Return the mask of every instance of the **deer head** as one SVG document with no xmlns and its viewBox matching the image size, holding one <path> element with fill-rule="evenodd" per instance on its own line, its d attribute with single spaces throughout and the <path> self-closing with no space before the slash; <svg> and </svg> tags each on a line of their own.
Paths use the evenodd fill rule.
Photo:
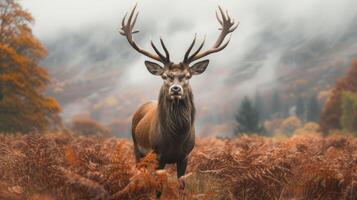
<svg viewBox="0 0 357 200">
<path fill-rule="evenodd" d="M 211 48 L 205 51 L 201 51 L 204 45 L 205 40 L 201 43 L 196 51 L 191 54 L 191 51 L 196 42 L 196 34 L 191 44 L 185 54 L 182 62 L 176 63 L 171 62 L 169 53 L 161 37 L 160 42 L 165 54 L 165 56 L 159 51 L 151 40 L 151 45 L 156 54 L 154 54 L 139 47 L 133 38 L 133 34 L 140 32 L 133 29 L 139 13 L 135 11 L 137 6 L 136 4 L 129 16 L 128 21 L 126 22 L 127 12 L 122 21 L 122 26 L 120 34 L 126 37 L 131 46 L 140 53 L 148 57 L 161 63 L 162 65 L 155 62 L 145 61 L 145 65 L 150 73 L 154 75 L 161 76 L 164 82 L 163 87 L 167 94 L 168 99 L 174 100 L 175 99 L 179 100 L 188 95 L 186 91 L 190 89 L 189 80 L 192 76 L 202 74 L 206 69 L 209 63 L 208 59 L 191 64 L 194 62 L 212 53 L 218 52 L 224 49 L 228 45 L 230 38 L 224 43 L 223 42 L 228 34 L 233 32 L 238 27 L 239 23 L 235 23 L 228 14 L 228 11 L 224 12 L 219 6 L 220 18 L 218 12 L 215 13 L 218 21 L 221 26 L 219 29 L 221 32 L 217 40 Z"/>
</svg>

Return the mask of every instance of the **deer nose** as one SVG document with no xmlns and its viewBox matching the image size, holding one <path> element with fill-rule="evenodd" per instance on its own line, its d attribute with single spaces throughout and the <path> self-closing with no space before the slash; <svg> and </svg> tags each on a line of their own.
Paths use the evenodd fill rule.
<svg viewBox="0 0 357 200">
<path fill-rule="evenodd" d="M 182 88 L 181 87 L 177 85 L 173 85 L 171 88 L 171 92 L 175 94 L 177 94 L 181 92 Z"/>
</svg>

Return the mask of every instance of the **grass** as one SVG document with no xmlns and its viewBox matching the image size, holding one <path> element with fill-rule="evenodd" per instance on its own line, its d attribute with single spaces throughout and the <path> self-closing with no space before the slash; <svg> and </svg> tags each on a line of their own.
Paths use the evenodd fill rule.
<svg viewBox="0 0 357 200">
<path fill-rule="evenodd" d="M 298 199 L 357 199 L 357 139 L 351 136 L 332 136 L 324 138 L 317 135 L 298 135 L 285 140 L 272 141 L 272 139 L 254 136 L 244 136 L 233 139 L 224 139 L 208 138 L 198 139 L 194 150 L 190 155 L 187 175 L 182 178 L 186 184 L 185 190 L 178 189 L 179 184 L 175 176 L 175 166 L 169 166 L 164 170 L 156 171 L 156 154 L 150 154 L 138 164 L 135 163 L 132 150 L 132 144 L 129 140 L 113 138 L 74 136 L 69 134 L 23 135 L 10 135 L 0 134 L 0 199 L 28 199 L 33 200 L 42 199 L 46 200 L 73 199 L 155 199 L 156 191 L 162 191 L 162 199 Z"/>
</svg>

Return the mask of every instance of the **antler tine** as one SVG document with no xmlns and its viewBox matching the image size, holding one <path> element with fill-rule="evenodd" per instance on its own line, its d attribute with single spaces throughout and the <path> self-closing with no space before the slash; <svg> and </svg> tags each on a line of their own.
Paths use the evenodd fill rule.
<svg viewBox="0 0 357 200">
<path fill-rule="evenodd" d="M 198 54 L 201 50 L 204 45 L 206 39 L 206 35 L 205 35 L 203 40 L 201 44 L 197 50 L 190 56 L 188 60 L 190 60 Z"/>
<path fill-rule="evenodd" d="M 224 12 L 222 8 L 218 5 L 218 9 L 221 15 L 219 18 L 217 10 L 216 12 L 216 17 L 221 27 L 219 30 L 221 30 L 221 32 L 217 40 L 214 44 L 212 48 L 202 52 L 200 52 L 204 42 L 201 45 L 195 53 L 193 54 L 187 59 L 187 56 L 185 54 L 185 58 L 184 62 L 189 63 L 208 55 L 212 53 L 218 52 L 224 49 L 228 44 L 230 40 L 231 34 L 230 35 L 228 40 L 222 45 L 223 42 L 228 34 L 233 32 L 238 27 L 239 23 L 238 21 L 237 25 L 234 20 L 229 16 L 228 11 Z M 189 50 L 191 50 L 191 46 Z"/>
<path fill-rule="evenodd" d="M 126 18 L 128 15 L 128 13 L 126 13 L 122 21 L 122 26 L 120 31 L 118 32 L 122 35 L 126 36 L 127 39 L 130 45 L 136 50 L 140 53 L 148 57 L 163 63 L 165 64 L 170 62 L 169 57 L 168 51 L 167 51 L 166 47 L 163 47 L 165 51 L 166 57 L 161 54 L 157 49 L 151 40 L 151 44 L 157 55 L 145 50 L 138 46 L 134 40 L 132 35 L 139 32 L 138 30 L 133 30 L 135 24 L 137 20 L 139 13 L 140 12 L 135 12 L 137 7 L 137 3 L 130 13 L 128 20 L 125 23 Z"/>
<path fill-rule="evenodd" d="M 127 14 L 127 11 L 122 20 L 122 28 L 121 27 L 122 30 L 119 31 L 120 34 L 125 36 L 125 31 L 123 29 L 125 27 L 125 20 L 127 16 L 128 12 Z"/>
<path fill-rule="evenodd" d="M 162 60 L 167 61 L 165 55 L 164 57 L 158 49 L 157 49 L 152 40 L 151 41 L 151 45 L 154 50 L 157 54 L 158 56 L 159 54 L 159 56 Z"/>
<path fill-rule="evenodd" d="M 137 7 L 137 5 L 136 3 L 130 14 L 128 21 L 128 25 L 131 25 L 131 22 L 133 16 Z M 131 27 L 133 26 L 129 26 Z"/>
<path fill-rule="evenodd" d="M 126 26 L 125 25 L 125 20 L 128 13 L 126 12 L 122 20 L 122 27 Z"/>
<path fill-rule="evenodd" d="M 163 49 L 164 49 L 167 61 L 170 62 L 170 56 L 168 51 L 161 37 L 160 38 L 160 42 Z"/>
<path fill-rule="evenodd" d="M 220 24 L 223 25 L 223 23 L 221 19 L 219 18 L 218 13 L 216 10 L 216 17 Z"/>
<path fill-rule="evenodd" d="M 132 22 L 131 28 L 133 28 L 137 20 L 138 14 L 139 16 L 139 11 L 138 11 L 135 16 L 134 19 L 133 24 Z"/>
<path fill-rule="evenodd" d="M 224 12 L 220 6 L 218 6 L 219 10 L 221 14 L 222 18 L 223 21 L 227 21 L 226 18 L 225 14 L 224 13 Z"/>
<path fill-rule="evenodd" d="M 236 25 L 229 30 L 230 33 L 234 31 L 234 29 L 235 31 L 238 26 L 239 26 L 240 22 L 238 21 Z M 232 23 L 235 24 L 235 23 L 234 19 Z"/>
<path fill-rule="evenodd" d="M 226 13 L 227 21 L 231 22 L 231 19 L 228 13 L 228 10 L 226 10 Z"/>
<path fill-rule="evenodd" d="M 184 62 L 187 62 L 188 60 L 189 55 L 196 41 L 196 38 L 197 34 L 195 34 L 194 38 L 191 44 L 185 54 L 184 58 Z"/>
</svg>

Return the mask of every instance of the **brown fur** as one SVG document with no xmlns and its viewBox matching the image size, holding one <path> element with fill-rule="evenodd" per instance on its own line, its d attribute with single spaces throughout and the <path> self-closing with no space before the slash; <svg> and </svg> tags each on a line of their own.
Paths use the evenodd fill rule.
<svg viewBox="0 0 357 200">
<path fill-rule="evenodd" d="M 132 124 L 132 133 L 136 158 L 138 160 L 147 154 L 151 150 L 158 154 L 160 169 L 167 163 L 175 163 L 186 162 L 187 156 L 191 151 L 193 149 L 195 140 L 194 119 L 195 110 L 193 102 L 193 95 L 189 86 L 185 88 L 187 94 L 182 100 L 170 100 L 168 97 L 167 90 L 164 85 L 161 89 L 158 103 L 152 102 L 145 103 L 134 113 Z M 178 165 L 178 176 L 180 176 L 179 169 Z"/>
</svg>

